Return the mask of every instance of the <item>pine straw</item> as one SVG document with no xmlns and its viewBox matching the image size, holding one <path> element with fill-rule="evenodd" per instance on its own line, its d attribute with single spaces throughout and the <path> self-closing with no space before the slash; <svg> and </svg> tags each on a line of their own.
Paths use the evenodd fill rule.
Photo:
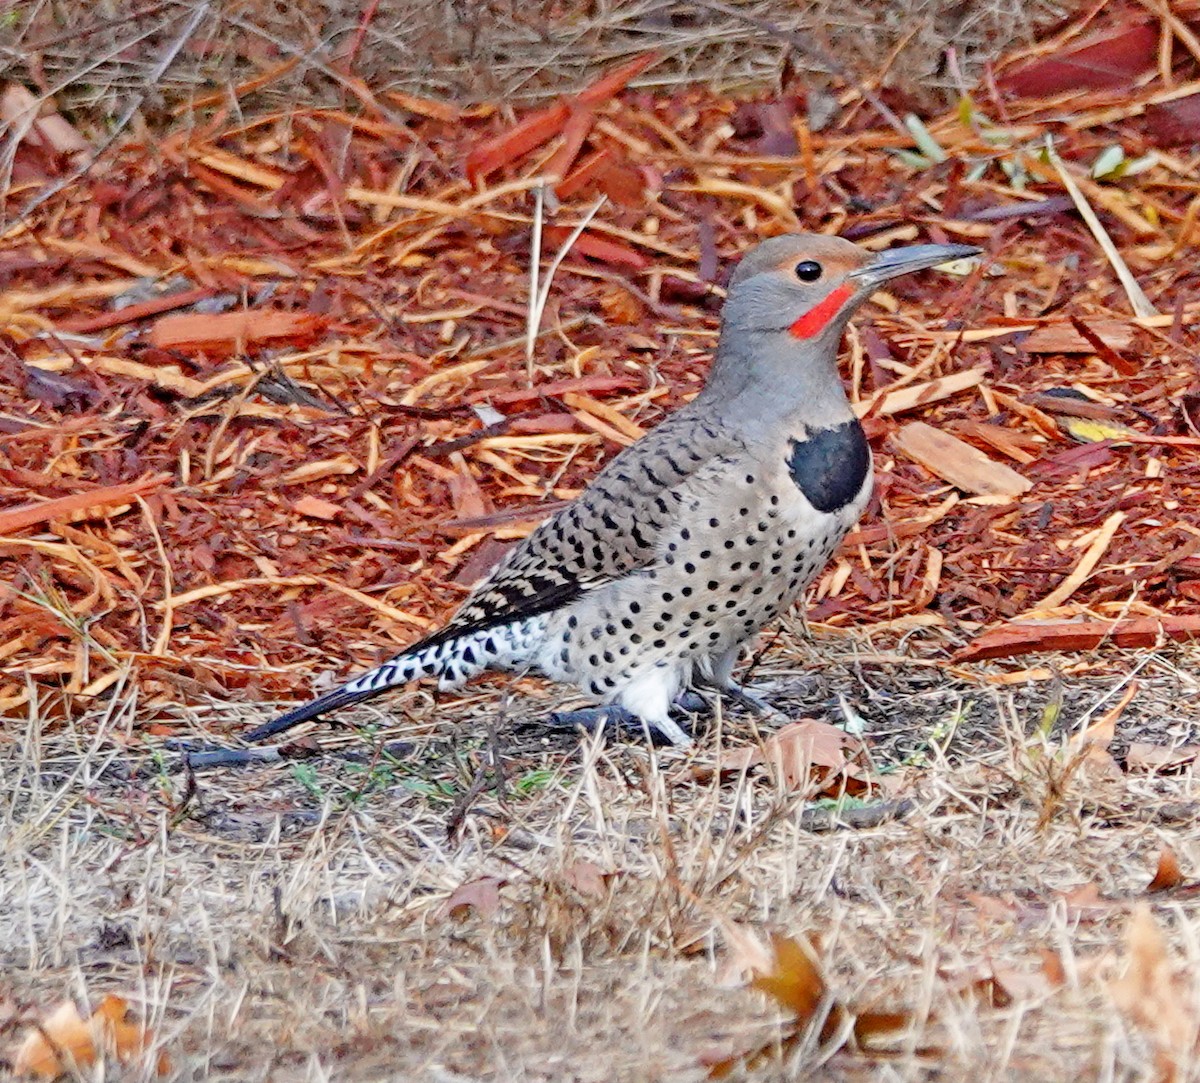
<svg viewBox="0 0 1200 1083">
<path fill-rule="evenodd" d="M 992 0 L 964 5 L 954 0 L 859 3 L 850 15 L 833 0 L 747 0 L 711 6 L 679 0 L 625 0 L 592 4 L 479 0 L 458 4 L 427 0 L 365 4 L 334 0 L 304 0 L 284 5 L 220 0 L 201 6 L 191 0 L 99 10 L 78 0 L 53 0 L 17 10 L 0 30 L 0 46 L 23 81 L 45 90 L 58 89 L 69 110 L 94 119 L 119 117 L 133 95 L 144 95 L 143 114 L 151 118 L 218 89 L 260 80 L 255 108 L 286 109 L 298 101 L 336 107 L 348 101 L 342 64 L 375 93 L 398 90 L 454 101 L 528 101 L 575 90 L 604 69 L 652 48 L 669 57 L 645 83 L 653 87 L 699 82 L 721 91 L 775 84 L 788 55 L 819 79 L 846 72 L 870 79 L 887 57 L 887 82 L 932 90 L 956 85 L 942 57 L 953 46 L 968 80 L 985 64 L 1074 6 L 1052 0 Z M 199 11 L 199 20 L 187 35 L 186 48 L 160 73 L 156 65 Z"/>
<path fill-rule="evenodd" d="M 700 1080 L 699 1058 L 769 1041 L 778 1015 L 761 997 L 736 986 L 720 921 L 819 935 L 836 993 L 861 1005 L 914 1011 L 913 1027 L 891 1058 L 805 1051 L 791 1078 L 1145 1078 L 1154 1049 L 1115 1009 L 1106 984 L 1121 971 L 1119 939 L 1133 901 L 1143 897 L 1165 839 L 1191 873 L 1200 861 L 1194 777 L 1128 775 L 1101 783 L 1063 772 L 1059 743 L 1111 704 L 1124 679 L 1073 681 L 1049 746 L 1031 734 L 1041 720 L 1047 692 L 981 689 L 901 664 L 873 664 L 864 642 L 824 655 L 817 701 L 846 697 L 866 713 L 882 758 L 924 752 L 908 818 L 870 830 L 812 834 L 802 829 L 795 795 L 780 794 L 765 776 L 722 785 L 691 783 L 677 753 L 548 738 L 515 698 L 499 731 L 507 782 L 480 793 L 455 840 L 445 838 L 452 807 L 442 788 L 463 789 L 490 753 L 480 724 L 497 710 L 492 694 L 442 705 L 433 718 L 418 692 L 400 704 L 429 736 L 393 767 L 364 770 L 361 741 L 329 742 L 323 759 L 277 768 L 200 773 L 192 796 L 171 755 L 164 762 L 132 738 L 135 699 L 48 735 L 33 721 L 0 746 L 0 964 L 18 1011 L 35 1014 L 62 995 L 93 1002 L 109 989 L 131 998 L 172 1058 L 181 1079 L 319 1078 Z M 1119 730 L 1196 741 L 1196 653 L 1132 657 L 1142 685 Z M 1194 907 L 1167 894 L 1150 898 L 1194 990 L 1200 932 Z M 485 876 L 505 880 L 496 912 L 446 916 L 445 904 L 459 886 Z M 993 970 L 1015 989 L 1017 972 L 1031 976 L 1031 990 L 995 1007 L 981 990 Z M 581 860 L 613 874 L 598 898 L 562 879 Z M 1061 960 L 1067 983 L 1058 991 L 1037 986 L 1045 951 Z M 1091 883 L 1103 898 L 1077 911 L 1060 897 Z M 786 674 L 810 659 L 805 648 L 788 644 Z M 720 738 L 713 734 L 694 760 L 713 763 Z"/>
</svg>

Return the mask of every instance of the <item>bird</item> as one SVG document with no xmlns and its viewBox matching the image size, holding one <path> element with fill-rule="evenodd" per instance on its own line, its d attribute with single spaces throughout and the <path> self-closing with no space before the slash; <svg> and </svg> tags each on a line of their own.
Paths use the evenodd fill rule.
<svg viewBox="0 0 1200 1083">
<path fill-rule="evenodd" d="M 716 351 L 704 387 L 693 399 L 611 460 L 584 490 L 517 544 L 473 590 L 445 626 L 362 675 L 251 730 L 245 738 L 257 742 L 426 676 L 437 679 L 439 689 L 453 688 L 485 670 L 535 672 L 583 691 L 596 705 L 571 714 L 584 724 L 618 720 L 634 724 L 653 739 L 685 747 L 692 737 L 672 715 L 672 705 L 701 687 L 744 695 L 732 677 L 742 649 L 796 600 L 821 571 L 864 510 L 872 492 L 872 452 L 838 373 L 838 346 L 851 315 L 883 284 L 899 276 L 981 254 L 980 248 L 959 244 L 923 244 L 871 251 L 837 236 L 794 233 L 763 240 L 743 257 L 729 280 Z"/>
</svg>

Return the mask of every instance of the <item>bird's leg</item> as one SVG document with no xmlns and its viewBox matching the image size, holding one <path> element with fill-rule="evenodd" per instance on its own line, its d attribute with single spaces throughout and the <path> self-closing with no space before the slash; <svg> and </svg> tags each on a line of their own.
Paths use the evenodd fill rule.
<svg viewBox="0 0 1200 1083">
<path fill-rule="evenodd" d="M 673 707 L 687 714 L 711 714 L 712 706 L 706 698 L 694 689 L 685 689 L 676 696 L 673 702 Z"/>
<path fill-rule="evenodd" d="M 779 713 L 772 705 L 733 680 L 732 676 L 741 650 L 740 645 L 734 645 L 712 659 L 710 673 L 703 683 L 705 687 L 709 687 L 760 716 L 767 716 Z"/>
<path fill-rule="evenodd" d="M 549 722 L 556 727 L 582 728 L 591 734 L 607 726 L 643 735 L 648 728 L 653 744 L 669 744 L 677 746 L 686 746 L 692 743 L 692 739 L 683 728 L 672 719 L 644 720 L 619 705 L 604 705 L 571 711 L 555 712 L 550 715 Z"/>
<path fill-rule="evenodd" d="M 764 699 L 736 682 L 729 680 L 719 690 L 720 694 L 747 708 L 759 716 L 766 716 L 779 713 L 777 709 Z"/>
</svg>

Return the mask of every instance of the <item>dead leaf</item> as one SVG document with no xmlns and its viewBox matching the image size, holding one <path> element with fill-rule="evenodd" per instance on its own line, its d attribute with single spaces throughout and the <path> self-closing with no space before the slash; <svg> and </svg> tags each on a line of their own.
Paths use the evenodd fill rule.
<svg viewBox="0 0 1200 1083">
<path fill-rule="evenodd" d="M 1167 144 L 1185 144 L 1194 142 L 1196 132 L 1200 126 L 1200 94 L 1192 94 L 1181 98 L 1148 104 L 1145 111 L 1145 123 L 1148 131 L 1160 141 Z"/>
<path fill-rule="evenodd" d="M 497 911 L 500 901 L 499 890 L 506 884 L 507 880 L 488 876 L 466 882 L 455 889 L 445 901 L 439 912 L 439 916 L 452 918 L 460 921 L 465 919 L 473 909 L 482 917 L 490 917 Z"/>
<path fill-rule="evenodd" d="M 1155 874 L 1145 890 L 1150 894 L 1171 889 L 1180 885 L 1184 879 L 1177 855 L 1171 847 L 1164 845 L 1160 852 Z"/>
<path fill-rule="evenodd" d="M 753 988 L 765 993 L 794 1014 L 798 1022 L 805 1023 L 812 1019 L 826 994 L 826 983 L 811 946 L 781 935 L 774 935 L 771 940 L 772 957 L 770 967 L 755 974 L 750 983 Z"/>
<path fill-rule="evenodd" d="M 1138 683 L 1133 679 L 1116 705 L 1071 741 L 1071 752 L 1083 758 L 1082 769 L 1087 776 L 1093 779 L 1123 777 L 1123 772 L 1109 751 L 1110 744 L 1114 738 L 1116 722 L 1137 692 Z"/>
<path fill-rule="evenodd" d="M 1068 915 L 1074 917 L 1089 911 L 1101 911 L 1110 909 L 1114 906 L 1114 901 L 1104 897 L 1095 882 L 1086 882 L 1074 888 L 1056 893 L 1066 906 Z"/>
<path fill-rule="evenodd" d="M 1002 76 L 999 81 L 1003 90 L 1025 97 L 1036 98 L 1080 91 L 1129 86 L 1139 74 L 1153 67 L 1158 43 L 1158 28 L 1150 21 L 1140 21 L 1132 25 L 1126 24 L 1108 32 L 1087 37 L 1069 47 L 1041 56 Z"/>
<path fill-rule="evenodd" d="M 718 916 L 717 920 L 727 947 L 725 966 L 716 983 L 722 987 L 738 986 L 751 979 L 756 974 L 770 972 L 774 966 L 775 959 L 771 948 L 753 931 L 737 923 Z"/>
<path fill-rule="evenodd" d="M 1132 742 L 1129 747 L 1126 756 L 1127 767 L 1130 771 L 1165 772 L 1176 770 L 1193 764 L 1200 755 L 1200 745 L 1181 745 L 1173 746 L 1159 745 L 1147 742 Z"/>
<path fill-rule="evenodd" d="M 852 1036 L 858 1045 L 865 1045 L 875 1036 L 893 1033 L 909 1025 L 913 1016 L 908 1012 L 859 1011 L 830 998 L 827 982 L 815 948 L 811 943 L 776 934 L 771 937 L 769 949 L 753 932 L 724 920 L 721 925 L 730 949 L 730 964 L 751 972 L 750 986 L 768 995 L 794 1016 L 782 1040 L 711 1064 L 708 1078 L 725 1078 L 741 1063 L 752 1069 L 781 1047 L 785 1051 L 799 1042 L 817 1021 L 821 1022 L 818 1040 L 827 1044 L 837 1035 Z M 848 1017 L 854 1019 L 849 1034 L 843 1025 Z"/>
<path fill-rule="evenodd" d="M 1187 984 L 1170 959 L 1165 938 L 1148 905 L 1140 902 L 1131 913 L 1125 935 L 1126 968 L 1123 976 L 1108 983 L 1110 994 L 1117 1009 L 1155 1045 L 1155 1061 L 1162 1080 L 1179 1079 L 1181 1069 L 1192 1061 L 1196 1020 L 1185 1006 L 1192 1003 Z"/>
<path fill-rule="evenodd" d="M 820 782 L 827 783 L 845 772 L 848 766 L 846 749 L 856 747 L 856 740 L 843 731 L 827 723 L 811 719 L 805 719 L 784 726 L 759 746 L 748 746 L 727 751 L 719 760 L 717 770 L 723 777 L 739 773 L 761 764 L 770 765 L 783 785 L 791 791 L 811 784 L 814 768 L 821 771 Z"/>
<path fill-rule="evenodd" d="M 1041 951 L 1042 961 L 1042 972 L 1048 983 L 1055 989 L 1066 985 L 1067 977 L 1065 967 L 1059 953 L 1044 947 Z"/>
<path fill-rule="evenodd" d="M 978 912 L 980 916 L 993 920 L 1007 921 L 1012 920 L 1018 916 L 1019 908 L 1013 900 L 972 892 L 967 892 L 964 897 Z"/>
<path fill-rule="evenodd" d="M 23 141 L 42 141 L 58 154 L 77 156 L 90 150 L 90 143 L 56 111 L 41 112 L 42 101 L 35 98 L 27 88 L 17 83 L 8 83 L 0 94 L 0 122 L 15 129 Z"/>
<path fill-rule="evenodd" d="M 1005 1008 L 1016 1002 L 1034 1000 L 1049 991 L 1042 974 L 1029 972 L 1014 965 L 992 963 L 984 976 L 977 979 L 967 988 L 971 991 L 980 994 L 988 1005 L 998 1008 Z"/>
<path fill-rule="evenodd" d="M 561 881 L 585 899 L 601 899 L 607 896 L 609 881 L 616 873 L 605 872 L 592 862 L 580 859 L 563 869 L 560 875 Z"/>
<path fill-rule="evenodd" d="M 150 1039 L 149 1031 L 140 1024 L 127 1020 L 128 1004 L 123 998 L 109 994 L 87 1021 L 82 1018 L 72 1001 L 64 1001 L 27 1034 L 13 1057 L 13 1073 L 19 1075 L 33 1075 L 45 1079 L 54 1079 L 72 1070 L 89 1066 L 102 1056 L 113 1056 L 122 1063 L 130 1061 L 145 1049 Z M 161 1075 L 170 1070 L 166 1056 L 160 1056 L 156 1071 Z"/>
</svg>

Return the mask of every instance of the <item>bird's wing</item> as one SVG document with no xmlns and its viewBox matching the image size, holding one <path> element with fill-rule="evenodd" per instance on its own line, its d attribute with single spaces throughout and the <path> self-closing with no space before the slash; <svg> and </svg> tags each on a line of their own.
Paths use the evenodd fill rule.
<svg viewBox="0 0 1200 1083">
<path fill-rule="evenodd" d="M 738 455 L 744 448 L 733 436 L 685 407 L 614 459 L 598 475 L 586 491 L 529 535 L 471 594 L 448 624 L 419 645 L 425 646 L 538 615 L 568 604 L 584 593 L 647 565 L 653 559 L 660 534 L 673 525 L 689 481 L 721 460 Z"/>
</svg>

